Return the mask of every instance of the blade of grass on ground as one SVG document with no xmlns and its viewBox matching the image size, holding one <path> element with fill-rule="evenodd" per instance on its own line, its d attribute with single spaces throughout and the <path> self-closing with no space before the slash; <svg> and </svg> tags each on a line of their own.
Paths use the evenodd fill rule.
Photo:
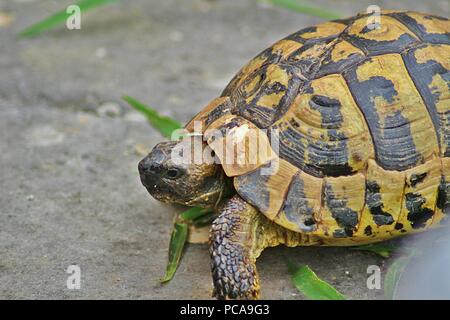
<svg viewBox="0 0 450 320">
<path fill-rule="evenodd" d="M 211 211 L 203 208 L 194 207 L 185 211 L 179 215 L 175 223 L 173 228 L 169 246 L 169 257 L 165 275 L 160 281 L 163 283 L 170 281 L 173 277 L 178 267 L 183 251 L 186 242 L 188 238 L 189 227 L 188 223 L 192 223 L 211 213 Z"/>
<path fill-rule="evenodd" d="M 387 271 L 384 280 L 384 293 L 387 299 L 394 299 L 396 295 L 397 289 L 401 279 L 401 277 L 406 267 L 409 263 L 413 255 L 409 254 L 400 257 L 395 260 L 390 266 Z"/>
<path fill-rule="evenodd" d="M 160 114 L 151 108 L 147 106 L 141 102 L 133 98 L 128 96 L 124 96 L 123 99 L 128 103 L 135 109 L 145 115 L 152 126 L 156 129 L 164 136 L 170 139 L 173 132 L 174 131 L 182 128 L 181 123 L 169 117 L 160 115 Z"/>
<path fill-rule="evenodd" d="M 183 212 L 180 216 L 183 220 L 188 221 L 196 220 L 197 219 L 211 212 L 211 210 L 197 207 L 193 207 Z"/>
<path fill-rule="evenodd" d="M 298 268 L 291 262 L 288 262 L 288 267 L 292 277 L 292 280 L 296 288 L 308 298 L 315 300 L 346 300 L 345 296 L 338 292 L 336 289 L 326 282 L 320 279 L 309 267 L 305 265 Z"/>
<path fill-rule="evenodd" d="M 385 258 L 389 258 L 393 252 L 398 248 L 394 245 L 389 243 L 378 243 L 376 244 L 371 244 L 354 247 L 351 247 L 351 249 L 356 250 L 363 251 L 367 251 L 375 253 Z"/>
<path fill-rule="evenodd" d="M 32 25 L 24 30 L 17 35 L 20 37 L 30 37 L 35 36 L 45 31 L 65 23 L 69 15 L 66 11 L 66 7 L 64 9 L 49 17 L 37 23 Z M 119 0 L 85 0 L 77 3 L 75 5 L 79 6 L 81 13 L 84 13 L 96 7 L 110 3 L 118 1 Z"/>
<path fill-rule="evenodd" d="M 311 6 L 295 0 L 259 0 L 262 2 L 268 3 L 285 8 L 289 10 L 294 11 L 308 15 L 312 16 L 316 16 L 321 18 L 328 19 L 332 20 L 341 18 L 341 15 L 335 12 L 330 11 L 322 8 Z"/>
<path fill-rule="evenodd" d="M 170 241 L 169 252 L 169 258 L 168 263 L 166 269 L 166 273 L 164 277 L 160 281 L 163 283 L 170 281 L 173 277 L 178 267 L 188 235 L 188 225 L 185 223 L 176 222 L 173 229 Z"/>
<path fill-rule="evenodd" d="M 217 214 L 215 212 L 211 211 L 210 212 L 198 218 L 193 221 L 193 225 L 197 228 L 201 228 L 207 226 L 211 226 L 213 221 L 217 218 Z"/>
</svg>

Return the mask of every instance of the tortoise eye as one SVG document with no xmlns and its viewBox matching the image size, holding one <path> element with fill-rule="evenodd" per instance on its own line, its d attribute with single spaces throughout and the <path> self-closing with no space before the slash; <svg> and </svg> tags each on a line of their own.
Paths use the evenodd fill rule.
<svg viewBox="0 0 450 320">
<path fill-rule="evenodd" d="M 181 174 L 181 170 L 180 170 L 176 168 L 171 168 L 167 170 L 166 174 L 167 178 L 171 179 L 175 179 L 179 177 Z"/>
</svg>

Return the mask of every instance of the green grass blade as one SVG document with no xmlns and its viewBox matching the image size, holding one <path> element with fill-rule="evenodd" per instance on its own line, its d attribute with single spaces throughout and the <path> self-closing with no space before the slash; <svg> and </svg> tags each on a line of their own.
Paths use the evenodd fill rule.
<svg viewBox="0 0 450 320">
<path fill-rule="evenodd" d="M 53 15 L 39 22 L 28 27 L 17 35 L 20 37 L 30 37 L 35 36 L 45 31 L 55 27 L 62 24 L 66 22 L 66 21 L 69 16 L 66 12 L 66 8 L 60 11 Z M 86 0 L 76 3 L 80 8 L 81 13 L 84 13 L 96 7 L 110 3 L 118 1 L 119 0 Z"/>
<path fill-rule="evenodd" d="M 194 220 L 193 223 L 196 228 L 200 228 L 206 226 L 211 226 L 213 221 L 217 218 L 217 214 L 215 212 L 211 211 L 210 212 Z"/>
<path fill-rule="evenodd" d="M 211 210 L 206 209 L 202 208 L 194 207 L 185 211 L 179 215 L 174 225 L 172 232 L 169 248 L 169 258 L 165 276 L 160 280 L 163 283 L 170 281 L 173 277 L 176 271 L 183 252 L 184 246 L 187 240 L 189 231 L 189 223 L 194 223 L 200 219 L 211 214 Z"/>
<path fill-rule="evenodd" d="M 133 98 L 128 96 L 124 96 L 123 99 L 128 103 L 135 109 L 145 115 L 152 126 L 156 129 L 164 136 L 168 138 L 171 138 L 173 131 L 183 128 L 182 127 L 181 123 L 166 116 L 161 115 L 153 109 L 140 102 Z"/>
<path fill-rule="evenodd" d="M 295 0 L 260 0 L 260 1 L 273 4 L 274 5 L 285 8 L 289 10 L 301 13 L 312 16 L 316 16 L 322 18 L 332 20 L 341 18 L 341 15 L 335 12 L 312 6 L 305 4 Z"/>
<path fill-rule="evenodd" d="M 296 268 L 292 263 L 288 262 L 288 267 L 292 277 L 292 280 L 296 288 L 308 298 L 315 300 L 346 300 L 345 296 L 338 292 L 336 289 L 326 282 L 322 280 L 306 265 Z"/>
<path fill-rule="evenodd" d="M 181 213 L 180 217 L 184 220 L 186 221 L 190 221 L 195 220 L 204 216 L 211 212 L 211 210 L 197 207 L 193 207 Z"/>
<path fill-rule="evenodd" d="M 389 258 L 391 255 L 397 248 L 395 245 L 388 243 L 381 243 L 377 244 L 371 244 L 354 247 L 351 247 L 352 251 L 353 250 L 367 251 L 375 253 L 385 258 Z"/>
<path fill-rule="evenodd" d="M 170 281 L 173 277 L 178 267 L 188 235 L 188 225 L 184 223 L 176 222 L 173 229 L 170 241 L 169 252 L 169 258 L 168 263 L 166 269 L 166 273 L 164 277 L 160 281 L 163 283 Z"/>
<path fill-rule="evenodd" d="M 389 299 L 394 299 L 396 295 L 397 289 L 401 279 L 401 277 L 406 267 L 409 263 L 413 255 L 409 254 L 409 255 L 402 256 L 398 258 L 391 264 L 386 273 L 384 280 L 384 292 L 385 296 Z"/>
</svg>

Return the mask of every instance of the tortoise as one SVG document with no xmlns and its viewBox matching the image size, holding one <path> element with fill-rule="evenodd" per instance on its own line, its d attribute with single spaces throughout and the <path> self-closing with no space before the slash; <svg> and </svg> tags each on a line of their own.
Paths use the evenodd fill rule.
<svg viewBox="0 0 450 320">
<path fill-rule="evenodd" d="M 184 127 L 188 133 L 183 139 L 159 143 L 138 165 L 141 181 L 151 195 L 160 201 L 217 209 L 218 215 L 210 229 L 210 250 L 214 297 L 221 299 L 256 299 L 261 294 L 255 261 L 265 248 L 283 244 L 287 246 L 351 246 L 372 243 L 445 225 L 450 209 L 450 25 L 448 18 L 408 11 L 382 11 L 380 25 L 369 27 L 367 14 L 327 22 L 298 31 L 277 42 L 254 58 L 235 75 L 219 97 L 215 99 Z M 174 161 L 175 155 L 186 157 L 195 144 L 215 161 Z M 256 151 L 251 154 L 250 147 L 257 145 Z M 237 152 L 227 157 L 229 150 Z"/>
</svg>

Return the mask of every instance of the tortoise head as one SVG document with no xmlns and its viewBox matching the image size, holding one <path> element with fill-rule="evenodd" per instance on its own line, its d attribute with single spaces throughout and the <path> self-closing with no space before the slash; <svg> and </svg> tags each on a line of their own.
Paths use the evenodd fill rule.
<svg viewBox="0 0 450 320">
<path fill-rule="evenodd" d="M 170 141 L 157 144 L 153 149 L 145 158 L 141 160 L 138 166 L 141 181 L 148 191 L 155 199 L 168 203 L 176 203 L 190 206 L 209 207 L 215 207 L 226 192 L 228 182 L 220 164 L 215 161 L 214 153 L 203 140 L 201 136 L 188 136 L 179 141 Z"/>
</svg>

